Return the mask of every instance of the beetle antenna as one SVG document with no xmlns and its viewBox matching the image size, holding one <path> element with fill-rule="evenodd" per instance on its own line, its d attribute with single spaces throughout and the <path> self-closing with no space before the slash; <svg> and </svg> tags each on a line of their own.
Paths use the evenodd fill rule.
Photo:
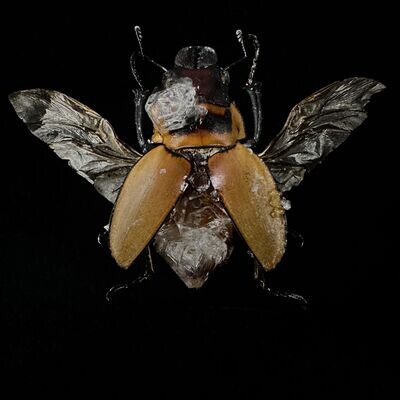
<svg viewBox="0 0 400 400">
<path fill-rule="evenodd" d="M 243 36 L 242 30 L 238 29 L 236 32 L 237 39 L 239 42 L 239 43 L 241 46 L 244 57 L 247 57 L 247 53 L 245 48 Z"/>
<path fill-rule="evenodd" d="M 231 68 L 235 65 L 240 63 L 248 57 L 245 44 L 244 42 L 245 38 L 251 40 L 254 48 L 254 54 L 253 61 L 251 65 L 249 76 L 247 79 L 246 86 L 252 86 L 254 79 L 254 75 L 256 71 L 257 66 L 257 62 L 260 55 L 260 43 L 258 40 L 257 36 L 251 33 L 245 36 L 244 37 L 243 33 L 241 29 L 236 29 L 236 37 L 239 43 L 243 53 L 242 57 L 235 61 L 231 64 L 224 68 L 225 72 Z"/>
<path fill-rule="evenodd" d="M 142 41 L 143 37 L 140 26 L 135 26 L 134 28 L 135 32 L 139 47 L 141 56 L 144 57 Z"/>
<path fill-rule="evenodd" d="M 241 47 L 242 52 L 243 54 L 241 58 L 235 61 L 223 69 L 226 71 L 227 71 L 234 66 L 242 61 L 247 58 L 247 54 L 244 42 L 243 33 L 241 29 L 237 29 L 235 33 L 238 41 Z"/>
<path fill-rule="evenodd" d="M 138 41 L 139 48 L 139 52 L 140 56 L 159 68 L 163 70 L 165 72 L 168 70 L 160 64 L 155 61 L 144 53 L 143 48 L 143 35 L 140 26 L 135 26 L 134 28 L 137 41 Z"/>
<path fill-rule="evenodd" d="M 248 56 L 245 45 L 245 38 L 251 40 L 255 51 L 253 59 L 252 64 L 246 84 L 246 86 L 250 86 L 253 84 L 254 76 L 256 69 L 260 51 L 260 45 L 257 36 L 253 34 L 247 34 L 245 37 L 241 29 L 236 29 L 236 36 L 241 48 L 243 56 L 223 69 L 226 71 L 246 59 Z"/>
<path fill-rule="evenodd" d="M 131 69 L 133 76 L 142 92 L 145 90 L 137 67 L 137 62 L 138 55 L 142 60 L 146 60 L 162 70 L 165 73 L 167 69 L 152 59 L 144 53 L 143 48 L 143 35 L 140 26 L 134 26 L 135 35 L 139 46 L 139 51 L 133 52 L 130 58 L 130 63 Z"/>
<path fill-rule="evenodd" d="M 141 80 L 140 75 L 138 72 L 136 64 L 136 61 L 138 53 L 137 52 L 133 52 L 130 58 L 130 63 L 132 74 L 137 84 L 142 92 L 144 91 L 144 87 Z"/>
</svg>

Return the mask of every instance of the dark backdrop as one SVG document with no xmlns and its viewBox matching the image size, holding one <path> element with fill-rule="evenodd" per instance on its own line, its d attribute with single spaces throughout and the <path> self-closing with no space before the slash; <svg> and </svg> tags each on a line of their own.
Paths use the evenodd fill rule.
<svg viewBox="0 0 400 400">
<path fill-rule="evenodd" d="M 398 271 L 394 256 L 394 217 L 396 213 L 396 109 L 394 70 L 394 28 L 389 11 L 383 7 L 351 11 L 346 7 L 324 5 L 324 9 L 293 9 L 287 4 L 279 12 L 249 1 L 235 6 L 225 3 L 196 3 L 179 6 L 144 4 L 119 9 L 116 5 L 91 9 L 55 2 L 51 8 L 29 10 L 22 7 L 3 15 L 1 120 L 2 155 L 1 262 L 2 362 L 4 382 L 18 382 L 14 388 L 37 386 L 46 391 L 55 382 L 61 391 L 73 388 L 79 395 L 78 382 L 92 389 L 128 389 L 132 396 L 142 387 L 150 394 L 156 390 L 178 392 L 187 384 L 184 394 L 189 398 L 210 398 L 218 392 L 225 397 L 266 398 L 276 390 L 282 398 L 302 398 L 313 393 L 325 399 L 344 395 L 381 397 L 396 374 L 391 362 L 396 360 Z M 26 130 L 7 101 L 6 94 L 19 89 L 41 87 L 59 90 L 85 103 L 110 120 L 119 136 L 134 146 L 132 80 L 128 60 L 135 45 L 133 25 L 142 25 L 146 53 L 168 67 L 178 49 L 189 44 L 205 44 L 216 48 L 221 64 L 228 64 L 240 54 L 234 33 L 238 27 L 258 35 L 263 47 L 256 79 L 262 80 L 265 142 L 279 130 L 292 106 L 311 93 L 332 81 L 353 76 L 373 77 L 387 85 L 387 90 L 372 99 L 367 120 L 354 135 L 290 193 L 293 208 L 288 214 L 289 229 L 304 235 L 304 247 L 290 234 L 287 255 L 269 278 L 272 286 L 301 293 L 310 301 L 306 311 L 293 303 L 271 299 L 256 290 L 245 248 L 239 241 L 230 263 L 216 271 L 201 291 L 188 291 L 167 265 L 157 258 L 157 277 L 134 291 L 120 296 L 110 305 L 105 300 L 105 292 L 113 284 L 135 278 L 141 266 L 124 271 L 117 267 L 106 250 L 95 241 L 112 208 L 94 189 Z M 231 73 L 232 91 L 251 131 L 249 102 L 240 89 L 245 79 L 245 65 Z M 157 84 L 157 71 L 146 70 L 148 86 Z"/>
</svg>

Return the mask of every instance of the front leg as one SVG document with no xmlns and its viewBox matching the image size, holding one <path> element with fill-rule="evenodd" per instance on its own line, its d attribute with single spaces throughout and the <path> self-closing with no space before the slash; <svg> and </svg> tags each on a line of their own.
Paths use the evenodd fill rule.
<svg viewBox="0 0 400 400">
<path fill-rule="evenodd" d="M 255 81 L 246 84 L 244 88 L 250 97 L 253 116 L 254 126 L 254 131 L 253 138 L 245 142 L 246 147 L 249 147 L 254 150 L 257 146 L 259 142 L 261 134 L 262 124 L 262 116 L 261 93 L 261 82 Z"/>
<path fill-rule="evenodd" d="M 143 113 L 144 107 L 147 97 L 148 92 L 144 90 L 140 89 L 133 90 L 134 95 L 135 107 L 135 123 L 137 139 L 141 150 L 143 154 L 149 151 L 152 147 L 150 143 L 145 140 L 143 132 Z"/>
</svg>

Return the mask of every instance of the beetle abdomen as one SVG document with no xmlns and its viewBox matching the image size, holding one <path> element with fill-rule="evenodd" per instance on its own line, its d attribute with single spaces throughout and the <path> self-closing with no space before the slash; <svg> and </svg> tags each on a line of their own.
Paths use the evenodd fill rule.
<svg viewBox="0 0 400 400">
<path fill-rule="evenodd" d="M 203 163 L 200 158 L 193 160 L 192 172 L 188 179 L 188 186 L 173 210 L 156 235 L 154 240 L 154 244 L 157 251 L 167 262 L 189 288 L 200 288 L 207 279 L 210 272 L 229 258 L 232 250 L 231 240 L 233 229 L 233 224 L 218 197 L 217 193 L 212 186 L 206 167 L 206 158 Z"/>
</svg>

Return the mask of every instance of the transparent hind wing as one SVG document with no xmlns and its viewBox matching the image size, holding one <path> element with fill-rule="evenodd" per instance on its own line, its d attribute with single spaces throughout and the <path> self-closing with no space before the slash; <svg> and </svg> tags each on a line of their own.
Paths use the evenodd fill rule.
<svg viewBox="0 0 400 400">
<path fill-rule="evenodd" d="M 259 154 L 268 167 L 274 178 L 280 191 L 285 192 L 296 186 L 303 180 L 305 173 L 310 171 L 330 153 L 348 138 L 352 131 L 360 125 L 367 117 L 365 107 L 373 95 L 383 90 L 385 86 L 377 81 L 366 78 L 350 78 L 345 80 L 335 82 L 325 87 L 303 100 L 292 109 L 283 128 L 262 153 Z"/>
<path fill-rule="evenodd" d="M 42 89 L 32 89 L 12 93 L 9 98 L 17 114 L 28 127 L 33 134 L 48 145 L 61 159 L 67 160 L 69 165 L 88 181 L 93 184 L 97 191 L 110 201 L 114 203 L 125 178 L 128 173 L 141 157 L 141 154 L 119 141 L 110 123 L 88 107 L 60 92 Z"/>
</svg>

